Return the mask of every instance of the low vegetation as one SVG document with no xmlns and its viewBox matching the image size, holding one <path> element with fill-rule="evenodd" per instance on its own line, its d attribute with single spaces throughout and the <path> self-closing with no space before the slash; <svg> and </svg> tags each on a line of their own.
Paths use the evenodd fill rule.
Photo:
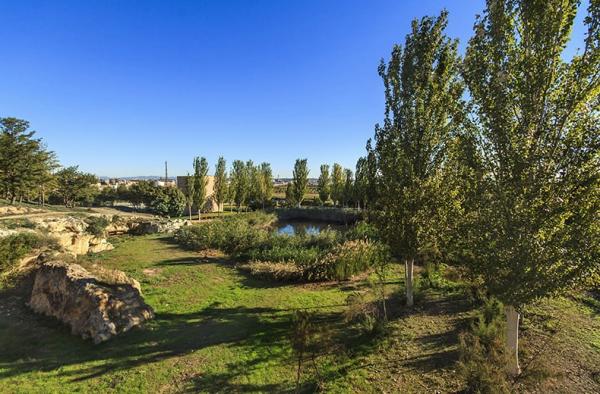
<svg viewBox="0 0 600 394">
<path fill-rule="evenodd" d="M 274 220 L 274 216 L 261 213 L 253 213 L 225 218 L 180 229 L 175 235 L 176 242 L 189 249 L 198 250 L 218 249 L 244 262 L 240 267 L 256 275 L 290 281 L 296 280 L 313 281 L 336 280 L 346 280 L 359 273 L 363 272 L 385 260 L 391 260 L 386 248 L 372 237 L 377 231 L 363 223 L 345 234 L 335 230 L 326 230 L 317 234 L 289 235 L 276 234 L 269 226 Z"/>
</svg>

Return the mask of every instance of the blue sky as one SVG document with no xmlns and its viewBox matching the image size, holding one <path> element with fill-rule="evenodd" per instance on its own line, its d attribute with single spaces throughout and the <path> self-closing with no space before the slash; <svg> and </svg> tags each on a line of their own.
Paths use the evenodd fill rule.
<svg viewBox="0 0 600 394">
<path fill-rule="evenodd" d="M 484 0 L 356 1 L 345 0 L 149 1 L 21 1 L 0 1 L 0 40 L 3 49 L 0 64 L 0 115 L 26 118 L 64 165 L 79 165 L 83 170 L 106 176 L 161 175 L 165 160 L 169 161 L 170 175 L 189 173 L 193 156 L 206 156 L 212 168 L 220 154 L 229 161 L 237 159 L 271 162 L 275 175 L 290 176 L 295 158 L 308 158 L 312 176 L 317 176 L 319 164 L 337 162 L 353 168 L 376 124 L 383 116 L 383 88 L 376 69 L 380 59 L 388 56 L 393 44 L 402 42 L 413 18 L 438 14 L 444 7 L 450 12 L 447 34 L 460 39 L 462 50 L 471 34 L 475 15 L 483 10 Z M 583 31 L 579 26 L 574 33 L 575 40 L 582 40 Z"/>
</svg>

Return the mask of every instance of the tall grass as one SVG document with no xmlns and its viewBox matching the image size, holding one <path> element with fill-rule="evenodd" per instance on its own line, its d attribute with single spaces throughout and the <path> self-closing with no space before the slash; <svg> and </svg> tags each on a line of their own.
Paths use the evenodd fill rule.
<svg viewBox="0 0 600 394">
<path fill-rule="evenodd" d="M 261 276 L 270 276 L 277 279 L 317 281 L 328 280 L 345 280 L 358 273 L 365 271 L 383 259 L 389 258 L 387 251 L 379 242 L 368 240 L 374 231 L 366 223 L 346 235 L 334 230 L 327 230 L 318 234 L 290 235 L 276 234 L 269 226 L 273 219 L 272 215 L 254 213 L 247 216 L 243 215 L 232 217 L 183 228 L 175 234 L 175 240 L 185 247 L 197 250 L 218 249 L 235 257 L 239 260 L 250 262 L 243 267 L 253 274 Z"/>
</svg>

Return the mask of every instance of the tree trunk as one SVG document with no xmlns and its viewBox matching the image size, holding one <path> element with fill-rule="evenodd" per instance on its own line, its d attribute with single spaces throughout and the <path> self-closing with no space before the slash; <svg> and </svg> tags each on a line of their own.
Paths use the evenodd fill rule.
<svg viewBox="0 0 600 394">
<path fill-rule="evenodd" d="M 191 204 L 188 204 L 188 210 L 189 216 L 189 220 L 192 221 L 192 208 Z"/>
<path fill-rule="evenodd" d="M 509 353 L 508 370 L 512 376 L 517 376 L 521 373 L 518 356 L 518 335 L 520 315 L 513 306 L 505 306 L 505 312 L 507 321 L 506 332 L 506 346 Z"/>
<path fill-rule="evenodd" d="M 405 273 L 406 301 L 406 305 L 410 307 L 414 306 L 413 291 L 413 277 L 414 259 L 407 259 L 405 262 Z"/>
</svg>

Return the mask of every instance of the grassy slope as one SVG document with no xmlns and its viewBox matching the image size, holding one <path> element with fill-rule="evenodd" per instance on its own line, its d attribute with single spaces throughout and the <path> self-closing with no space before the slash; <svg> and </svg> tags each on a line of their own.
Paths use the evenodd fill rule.
<svg viewBox="0 0 600 394">
<path fill-rule="evenodd" d="M 288 339 L 291 312 L 298 308 L 311 308 L 324 318 L 338 319 L 347 295 L 364 284 L 279 285 L 253 279 L 240 274 L 220 255 L 203 255 L 182 250 L 158 236 L 123 239 L 114 251 L 97 256 L 89 261 L 124 270 L 141 281 L 146 301 L 155 308 L 156 318 L 143 330 L 135 330 L 98 346 L 70 335 L 67 329 L 53 320 L 28 313 L 19 297 L 0 297 L 0 392 L 87 392 L 266 391 L 289 391 L 294 389 L 295 372 Z M 320 363 L 326 391 L 338 392 L 451 391 L 460 390 L 462 383 L 455 373 L 457 333 L 466 326 L 472 313 L 468 304 L 459 297 L 431 292 L 421 295 L 420 304 L 412 314 L 402 310 L 399 300 L 393 299 L 390 306 L 394 315 L 389 338 L 380 341 L 369 339 L 348 339 L 348 356 L 327 367 L 327 358 Z M 600 319 L 597 305 L 562 299 L 539 305 L 526 315 L 522 340 L 527 347 L 525 360 L 539 348 L 548 347 L 554 375 L 545 386 L 559 391 L 584 392 L 600 391 L 600 384 L 593 380 L 600 363 Z M 554 331 L 553 339 L 547 347 L 545 338 Z M 390 289 L 402 285 L 396 276 Z M 564 323 L 556 325 L 558 314 Z M 579 386 L 569 386 L 574 379 Z"/>
</svg>

